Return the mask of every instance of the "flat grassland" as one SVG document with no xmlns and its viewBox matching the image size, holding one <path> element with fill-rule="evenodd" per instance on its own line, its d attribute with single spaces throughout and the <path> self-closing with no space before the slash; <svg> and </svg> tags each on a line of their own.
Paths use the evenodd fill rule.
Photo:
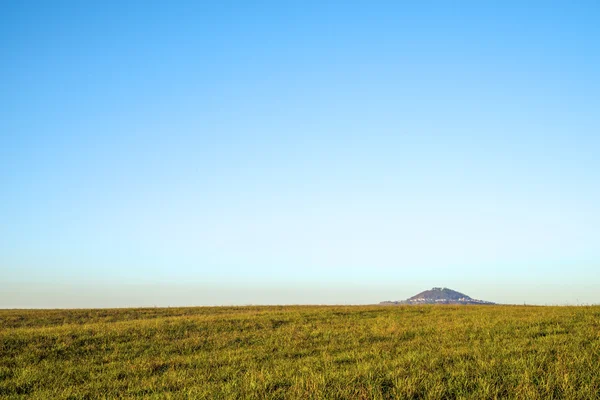
<svg viewBox="0 0 600 400">
<path fill-rule="evenodd" d="M 452 399 L 456 398 L 587 399 L 600 398 L 600 306 L 572 307 L 477 306 L 280 306 L 258 307 L 227 307 L 63 310 L 0 310 L 0 398 L 113 398 L 117 397 L 247 399 L 380 399 L 397 398 Z"/>
</svg>

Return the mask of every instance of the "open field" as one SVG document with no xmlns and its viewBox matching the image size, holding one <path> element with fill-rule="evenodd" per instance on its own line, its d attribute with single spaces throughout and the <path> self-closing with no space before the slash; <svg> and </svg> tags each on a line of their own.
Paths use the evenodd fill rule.
<svg viewBox="0 0 600 400">
<path fill-rule="evenodd" d="M 410 398 L 458 398 L 587 399 L 600 398 L 600 307 L 444 306 L 424 306 L 282 307 L 265 307 L 176 308 L 83 310 L 0 310 L 0 398 L 112 398 L 117 397 L 251 399 L 279 398 L 292 399 L 352 398 L 361 399 Z"/>
</svg>

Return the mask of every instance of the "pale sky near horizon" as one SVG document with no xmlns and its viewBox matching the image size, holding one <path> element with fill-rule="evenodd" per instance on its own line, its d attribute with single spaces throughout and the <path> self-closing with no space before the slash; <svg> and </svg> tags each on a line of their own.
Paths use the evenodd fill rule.
<svg viewBox="0 0 600 400">
<path fill-rule="evenodd" d="M 485 300 L 522 304 L 600 304 L 600 10 L 598 1 L 503 1 L 309 2 L 5 1 L 0 4 L 0 307 L 98 307 L 102 306 L 326 303 L 357 304 L 402 299 L 435 286 L 445 286 Z"/>
</svg>

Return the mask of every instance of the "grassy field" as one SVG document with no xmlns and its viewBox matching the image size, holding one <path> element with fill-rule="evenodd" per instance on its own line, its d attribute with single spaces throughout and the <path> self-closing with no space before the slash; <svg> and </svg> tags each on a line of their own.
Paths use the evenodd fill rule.
<svg viewBox="0 0 600 400">
<path fill-rule="evenodd" d="M 400 398 L 451 399 L 455 398 L 600 399 L 600 307 L 442 306 L 405 306 L 299 307 L 248 307 L 76 310 L 0 310 L 0 398 L 113 398 L 117 397 L 243 399 L 377 399 Z"/>
</svg>

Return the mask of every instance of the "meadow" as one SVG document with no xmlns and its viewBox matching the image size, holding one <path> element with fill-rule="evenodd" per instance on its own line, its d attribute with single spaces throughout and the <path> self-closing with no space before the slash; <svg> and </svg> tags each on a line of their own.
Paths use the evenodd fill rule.
<svg viewBox="0 0 600 400">
<path fill-rule="evenodd" d="M 75 399 L 108 398 L 292 399 L 595 399 L 600 398 L 600 306 L 569 307 L 491 306 L 250 306 L 246 307 L 215 307 L 70 310 L 0 310 L 0 398 Z"/>
</svg>

